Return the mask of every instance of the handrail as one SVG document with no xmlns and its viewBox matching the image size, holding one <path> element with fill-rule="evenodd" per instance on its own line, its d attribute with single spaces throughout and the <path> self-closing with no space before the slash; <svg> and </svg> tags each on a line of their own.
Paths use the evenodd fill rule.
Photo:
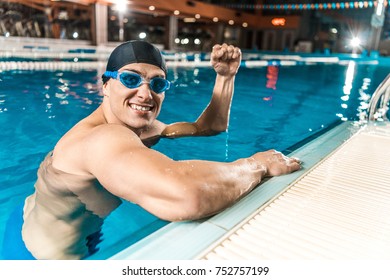
<svg viewBox="0 0 390 280">
<path fill-rule="evenodd" d="M 373 94 L 369 103 L 368 112 L 368 121 L 386 121 L 388 120 L 387 113 L 389 109 L 390 91 L 390 73 L 382 82 L 377 88 Z"/>
</svg>

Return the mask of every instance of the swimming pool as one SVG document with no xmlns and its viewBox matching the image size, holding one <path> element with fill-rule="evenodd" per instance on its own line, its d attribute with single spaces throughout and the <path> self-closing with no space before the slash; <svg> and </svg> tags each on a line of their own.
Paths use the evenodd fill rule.
<svg viewBox="0 0 390 280">
<path fill-rule="evenodd" d="M 357 115 L 364 110 L 370 95 L 389 72 L 388 64 L 345 61 L 341 63 L 319 63 L 284 66 L 274 62 L 265 67 L 250 68 L 241 67 L 237 76 L 228 132 L 212 137 L 183 138 L 174 140 L 162 139 L 154 148 L 177 160 L 194 158 L 212 160 L 229 161 L 248 156 L 255 152 L 272 148 L 280 150 L 288 150 L 291 146 L 340 121 L 357 119 Z M 10 212 L 32 192 L 39 163 L 56 142 L 72 125 L 95 109 L 100 104 L 98 68 L 94 70 L 62 71 L 42 71 L 16 70 L 0 72 L 0 116 L 1 134 L 0 141 L 2 149 L 0 153 L 0 199 L 3 210 L 0 215 L 0 244 L 2 244 L 4 228 Z M 173 82 L 173 87 L 167 94 L 160 118 L 163 122 L 192 121 L 196 119 L 209 101 L 215 76 L 210 68 L 194 68 L 172 67 L 167 77 Z M 100 245 L 101 249 L 94 258 L 107 258 L 112 252 L 119 251 L 167 224 L 132 204 L 124 203 L 107 220 L 103 228 L 104 240 Z"/>
</svg>

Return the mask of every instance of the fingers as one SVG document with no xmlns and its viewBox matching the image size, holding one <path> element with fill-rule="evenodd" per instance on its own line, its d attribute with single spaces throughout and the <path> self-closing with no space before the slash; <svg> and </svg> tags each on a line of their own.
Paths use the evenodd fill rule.
<svg viewBox="0 0 390 280">
<path fill-rule="evenodd" d="M 299 163 L 297 164 L 302 165 L 302 161 L 298 158 L 294 157 L 289 158 L 294 162 Z"/>
<path fill-rule="evenodd" d="M 242 49 L 235 47 L 233 49 L 232 59 L 236 59 L 241 57 L 241 50 Z"/>
<path fill-rule="evenodd" d="M 288 158 L 287 164 L 291 169 L 291 171 L 295 171 L 301 169 L 302 165 L 302 161 L 297 158 L 293 157 L 289 157 L 291 158 Z"/>
<path fill-rule="evenodd" d="M 269 150 L 268 152 L 277 157 L 281 159 L 290 161 L 295 163 L 302 164 L 302 162 L 299 158 L 295 157 L 290 157 L 286 156 L 282 153 L 279 151 L 272 149 L 273 150 Z"/>
<path fill-rule="evenodd" d="M 270 175 L 279 175 L 293 172 L 298 170 L 301 169 L 302 161 L 299 159 L 295 157 L 289 157 L 278 151 L 274 150 L 269 150 L 269 151 L 265 153 L 268 153 L 267 160 L 269 164 Z"/>
<path fill-rule="evenodd" d="M 241 55 L 241 50 L 237 47 L 232 46 L 234 45 L 228 45 L 225 43 L 221 45 L 218 44 L 214 45 L 212 50 L 211 57 L 212 59 L 217 60 L 227 60 L 236 59 L 240 57 Z"/>
</svg>

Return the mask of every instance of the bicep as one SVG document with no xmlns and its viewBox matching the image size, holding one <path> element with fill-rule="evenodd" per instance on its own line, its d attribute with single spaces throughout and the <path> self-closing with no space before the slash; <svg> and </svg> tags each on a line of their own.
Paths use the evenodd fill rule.
<svg viewBox="0 0 390 280">
<path fill-rule="evenodd" d="M 96 166 L 95 175 L 108 190 L 116 195 L 133 202 L 139 203 L 143 196 L 154 196 L 158 197 L 164 194 L 163 189 L 167 190 L 169 189 L 160 187 L 167 179 L 166 175 L 174 162 L 165 156 L 147 148 L 123 149 L 120 153 L 114 153 L 107 155 L 102 163 Z"/>
<path fill-rule="evenodd" d="M 170 220 L 176 220 L 180 216 L 186 216 L 186 208 L 185 201 L 188 197 L 191 201 L 190 191 L 187 195 L 186 190 L 185 174 L 186 170 L 178 168 L 178 162 L 175 161 L 156 151 L 150 149 L 142 145 L 142 143 L 133 140 L 125 143 L 118 142 L 108 148 L 104 148 L 98 152 L 94 154 L 94 160 L 91 161 L 91 171 L 105 189 L 117 196 L 139 205 L 160 218 Z"/>
<path fill-rule="evenodd" d="M 161 134 L 163 135 L 161 136 L 173 138 L 187 136 L 193 136 L 200 135 L 200 131 L 196 123 L 182 122 L 178 122 L 166 126 L 166 127 Z"/>
</svg>

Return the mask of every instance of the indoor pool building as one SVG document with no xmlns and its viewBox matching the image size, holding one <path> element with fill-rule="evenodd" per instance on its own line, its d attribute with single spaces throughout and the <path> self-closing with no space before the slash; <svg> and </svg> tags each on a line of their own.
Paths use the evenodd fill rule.
<svg viewBox="0 0 390 280">
<path fill-rule="evenodd" d="M 97 248 L 85 259 L 92 260 L 354 260 L 360 259 L 390 260 L 390 112 L 390 10 L 388 1 L 252 0 L 239 1 L 227 0 L 163 0 L 109 0 L 54 1 L 44 0 L 0 0 L 0 146 L 0 236 L 0 260 L 29 259 L 24 256 L 16 257 L 9 253 L 18 245 L 9 229 L 23 226 L 15 211 L 34 190 L 39 165 L 65 133 L 77 123 L 97 109 L 103 100 L 101 76 L 105 73 L 107 61 L 112 50 L 121 43 L 132 40 L 142 40 L 153 44 L 165 58 L 169 87 L 158 119 L 165 123 L 194 122 L 211 100 L 216 74 L 210 63 L 211 51 L 215 44 L 231 44 L 241 49 L 242 59 L 236 76 L 227 130 L 216 135 L 171 139 L 163 138 L 151 148 L 176 161 L 197 159 L 210 161 L 231 162 L 258 152 L 274 149 L 301 160 L 302 168 L 296 172 L 266 179 L 248 194 L 228 208 L 210 217 L 191 221 L 171 222 L 160 219 L 134 203 L 123 200 L 121 205 L 106 217 L 97 241 Z"/>
</svg>

